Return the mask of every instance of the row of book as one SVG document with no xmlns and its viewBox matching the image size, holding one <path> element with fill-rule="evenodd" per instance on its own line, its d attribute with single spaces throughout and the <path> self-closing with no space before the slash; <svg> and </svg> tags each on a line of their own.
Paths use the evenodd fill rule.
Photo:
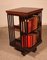
<svg viewBox="0 0 47 60">
<path fill-rule="evenodd" d="M 37 29 L 39 19 L 37 15 L 35 15 L 35 16 L 26 20 L 21 22 L 21 31 L 24 32 L 30 33 L 32 31 L 36 29 Z"/>
<path fill-rule="evenodd" d="M 22 38 L 22 47 L 24 48 L 25 47 L 29 48 L 33 46 L 37 43 L 37 35 L 35 34 L 29 34 L 27 35 L 23 35 Z"/>
<path fill-rule="evenodd" d="M 29 33 L 33 31 L 38 28 L 38 25 L 39 19 L 37 15 L 34 15 L 33 17 L 21 22 L 21 30 L 24 34 L 25 31 L 25 33 Z M 29 34 L 25 35 L 25 34 L 21 36 L 22 38 L 22 47 L 26 47 L 29 48 L 36 44 L 37 42 L 37 34 Z"/>
</svg>

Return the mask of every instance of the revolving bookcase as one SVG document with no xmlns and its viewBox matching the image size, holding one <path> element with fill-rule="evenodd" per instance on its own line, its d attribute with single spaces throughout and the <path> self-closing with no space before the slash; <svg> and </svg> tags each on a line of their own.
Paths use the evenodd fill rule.
<svg viewBox="0 0 47 60">
<path fill-rule="evenodd" d="M 41 35 L 42 33 L 41 34 L 42 28 L 42 10 L 44 9 L 40 8 L 32 8 L 26 7 L 22 7 L 20 8 L 8 10 L 6 10 L 7 14 L 8 27 L 9 35 L 9 42 L 10 46 L 12 46 L 17 50 L 21 51 L 22 54 L 25 55 L 30 52 L 33 51 L 31 52 L 36 52 L 37 48 L 37 47 L 42 41 Z M 14 25 L 14 16 L 18 16 L 19 18 L 19 25 Z M 20 33 L 20 37 L 16 38 L 15 37 L 15 32 L 17 29 Z"/>
</svg>

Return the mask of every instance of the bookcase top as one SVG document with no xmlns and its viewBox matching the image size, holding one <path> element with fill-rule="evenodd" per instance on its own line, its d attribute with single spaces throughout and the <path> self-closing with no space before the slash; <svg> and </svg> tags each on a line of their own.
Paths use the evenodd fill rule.
<svg viewBox="0 0 47 60">
<path fill-rule="evenodd" d="M 22 8 L 18 8 L 7 10 L 6 9 L 7 14 L 12 15 L 22 16 L 26 16 L 30 14 L 34 14 L 42 11 L 44 9 L 40 8 L 36 8 L 26 7 L 20 7 Z"/>
</svg>

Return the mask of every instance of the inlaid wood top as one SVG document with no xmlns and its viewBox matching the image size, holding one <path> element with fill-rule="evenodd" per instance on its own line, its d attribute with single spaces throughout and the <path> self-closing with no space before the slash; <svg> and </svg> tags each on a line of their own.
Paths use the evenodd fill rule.
<svg viewBox="0 0 47 60">
<path fill-rule="evenodd" d="M 20 16 L 25 16 L 29 14 L 32 14 L 40 12 L 44 9 L 40 8 L 34 8 L 26 7 L 23 7 L 14 9 L 8 10 L 6 10 L 7 14 Z"/>
</svg>

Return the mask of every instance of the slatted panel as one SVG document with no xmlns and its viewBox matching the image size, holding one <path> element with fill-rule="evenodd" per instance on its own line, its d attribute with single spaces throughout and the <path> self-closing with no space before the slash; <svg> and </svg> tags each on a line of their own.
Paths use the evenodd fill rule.
<svg viewBox="0 0 47 60">
<path fill-rule="evenodd" d="M 14 16 L 12 15 L 7 15 L 8 22 L 8 26 L 9 34 L 9 38 L 10 42 L 14 40 L 15 39 L 15 35 L 14 26 Z"/>
</svg>

